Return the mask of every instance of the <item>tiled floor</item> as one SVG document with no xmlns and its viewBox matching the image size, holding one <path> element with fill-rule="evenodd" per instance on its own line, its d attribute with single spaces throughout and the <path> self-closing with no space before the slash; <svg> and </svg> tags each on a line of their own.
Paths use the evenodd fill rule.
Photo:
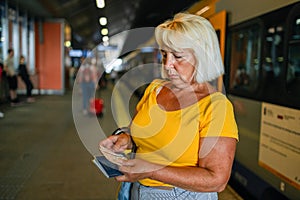
<svg viewBox="0 0 300 200">
<path fill-rule="evenodd" d="M 5 112 L 5 117 L 0 119 L 0 199 L 35 200 L 72 200 L 76 199 L 89 200 L 100 199 L 106 200 L 115 199 L 115 194 L 118 184 L 114 179 L 108 179 L 103 176 L 91 162 L 92 156 L 89 149 L 82 140 L 82 136 L 78 135 L 74 122 L 72 110 L 72 94 L 71 91 L 62 96 L 40 96 L 36 98 L 36 102 L 31 104 L 26 103 L 17 107 L 9 107 L 5 105 L 1 105 L 1 110 Z M 99 120 L 101 126 L 104 130 L 109 132 L 115 128 L 110 121 L 111 114 L 106 110 L 105 116 Z M 219 200 L 236 200 L 241 198 L 228 186 L 225 191 L 219 194 Z M 102 96 L 106 94 L 104 90 Z"/>
</svg>

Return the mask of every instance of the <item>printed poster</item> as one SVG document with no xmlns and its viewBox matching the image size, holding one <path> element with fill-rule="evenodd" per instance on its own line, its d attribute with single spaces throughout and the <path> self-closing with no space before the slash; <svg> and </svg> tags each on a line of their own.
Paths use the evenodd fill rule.
<svg viewBox="0 0 300 200">
<path fill-rule="evenodd" d="M 259 151 L 259 165 L 265 168 L 286 181 L 300 190 L 300 120 L 300 111 L 298 110 L 276 105 L 271 104 L 267 103 L 262 103 L 261 124 L 260 140 Z"/>
</svg>

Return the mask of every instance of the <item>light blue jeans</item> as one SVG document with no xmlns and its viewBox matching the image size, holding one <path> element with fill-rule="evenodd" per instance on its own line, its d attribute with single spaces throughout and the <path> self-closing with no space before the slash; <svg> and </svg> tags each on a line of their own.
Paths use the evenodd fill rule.
<svg viewBox="0 0 300 200">
<path fill-rule="evenodd" d="M 144 186 L 140 184 L 137 182 L 135 182 L 131 190 L 131 200 L 184 200 L 218 200 L 218 196 L 217 192 L 193 192 L 185 190 L 180 188 L 174 187 L 175 188 L 169 190 L 163 189 L 159 189 L 154 187 L 150 187 Z"/>
<path fill-rule="evenodd" d="M 81 85 L 83 101 L 83 109 L 85 110 L 89 109 L 89 102 L 91 98 L 92 98 L 95 93 L 95 86 L 94 82 L 82 82 Z"/>
</svg>

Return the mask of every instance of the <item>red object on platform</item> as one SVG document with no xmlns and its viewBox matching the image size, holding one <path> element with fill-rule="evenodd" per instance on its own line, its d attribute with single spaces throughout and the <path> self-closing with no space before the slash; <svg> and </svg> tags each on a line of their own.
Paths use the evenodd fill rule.
<svg viewBox="0 0 300 200">
<path fill-rule="evenodd" d="M 91 99 L 90 102 L 90 113 L 94 113 L 94 114 L 98 115 L 102 114 L 103 110 L 104 103 L 102 99 L 98 98 L 94 98 L 96 99 Z"/>
</svg>

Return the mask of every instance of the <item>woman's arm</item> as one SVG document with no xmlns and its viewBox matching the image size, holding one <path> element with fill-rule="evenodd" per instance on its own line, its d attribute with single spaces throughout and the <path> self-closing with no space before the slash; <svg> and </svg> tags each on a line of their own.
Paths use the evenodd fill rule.
<svg viewBox="0 0 300 200">
<path fill-rule="evenodd" d="M 199 167 L 176 167 L 168 166 L 164 167 L 159 165 L 136 159 L 123 162 L 124 165 L 120 167 L 120 170 L 129 172 L 122 176 L 115 178 L 119 181 L 136 181 L 145 178 L 150 178 L 191 191 L 202 192 L 219 192 L 224 190 L 229 179 L 230 175 L 236 147 L 236 139 L 225 137 L 212 137 L 208 138 L 203 138 L 200 140 Z"/>
</svg>

